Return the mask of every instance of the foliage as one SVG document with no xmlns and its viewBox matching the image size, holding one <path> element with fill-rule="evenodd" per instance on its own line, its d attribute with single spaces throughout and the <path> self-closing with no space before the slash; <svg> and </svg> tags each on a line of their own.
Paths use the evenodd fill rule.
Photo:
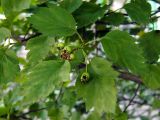
<svg viewBox="0 0 160 120">
<path fill-rule="evenodd" d="M 153 119 L 153 116 L 140 115 L 135 113 L 136 109 L 144 105 L 148 105 L 150 110 L 158 110 L 160 106 L 160 67 L 159 63 L 160 49 L 160 31 L 151 26 L 158 20 L 157 12 L 160 12 L 159 7 L 155 12 L 150 11 L 152 7 L 149 0 L 133 0 L 125 1 L 122 7 L 116 10 L 112 10 L 115 0 L 92 0 L 88 1 L 76 0 L 0 0 L 0 15 L 5 18 L 0 18 L 0 120 L 12 120 L 35 119 L 48 120 L 46 119 L 57 120 L 120 120 L 135 119 L 138 117 L 143 120 Z M 153 0 L 154 3 L 160 5 L 159 0 Z M 159 114 L 155 115 L 159 119 Z"/>
</svg>

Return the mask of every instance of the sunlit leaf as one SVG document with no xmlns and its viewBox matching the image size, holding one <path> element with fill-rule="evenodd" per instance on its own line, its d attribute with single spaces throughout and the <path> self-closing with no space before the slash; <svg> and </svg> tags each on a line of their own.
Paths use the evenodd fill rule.
<svg viewBox="0 0 160 120">
<path fill-rule="evenodd" d="M 67 80 L 69 79 L 70 67 L 69 63 L 66 61 L 67 62 L 62 62 L 54 60 L 50 61 L 45 61 L 40 63 L 34 67 L 28 72 L 26 78 L 27 76 L 27 81 L 23 83 L 23 84 L 20 89 L 22 89 L 19 91 L 19 95 L 23 95 L 24 97 L 23 101 L 22 101 L 24 105 L 29 103 L 33 103 L 41 99 L 46 97 L 54 90 L 55 86 L 62 84 L 62 82 Z"/>
<path fill-rule="evenodd" d="M 73 35 L 76 31 L 76 24 L 74 19 L 70 13 L 64 9 L 55 5 L 52 5 L 48 8 L 39 8 L 35 14 L 31 16 L 32 17 L 28 20 L 33 24 L 33 28 L 34 27 L 46 35 L 53 36 L 68 36 Z"/>
</svg>

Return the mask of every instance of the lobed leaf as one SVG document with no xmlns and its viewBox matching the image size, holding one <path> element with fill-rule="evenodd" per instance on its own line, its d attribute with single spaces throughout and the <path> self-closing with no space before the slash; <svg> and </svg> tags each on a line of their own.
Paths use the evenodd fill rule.
<svg viewBox="0 0 160 120">
<path fill-rule="evenodd" d="M 32 25 L 33 23 L 33 27 L 34 27 L 39 30 L 39 31 L 47 36 L 59 36 L 63 37 L 65 36 L 69 36 L 73 35 L 76 31 L 76 23 L 74 19 L 70 13 L 64 9 L 55 5 L 52 5 L 48 8 L 39 8 L 35 14 L 31 16 L 31 18 L 29 20 Z"/>
<path fill-rule="evenodd" d="M 149 63 L 153 63 L 157 62 L 158 58 L 159 60 L 160 50 L 160 31 L 153 31 L 146 33 L 142 36 L 141 36 L 139 40 L 140 44 L 141 47 L 143 48 L 145 56 Z"/>
<path fill-rule="evenodd" d="M 73 12 L 81 6 L 82 2 L 82 0 L 64 0 L 60 2 L 60 6 L 65 9 L 69 12 L 72 13 Z"/>
<path fill-rule="evenodd" d="M 70 66 L 69 62 L 62 62 L 54 60 L 50 60 L 52 61 L 47 61 L 41 62 L 29 71 L 26 76 L 27 79 L 26 82 L 24 82 L 20 89 L 21 89 L 18 94 L 24 96 L 23 103 L 23 105 L 36 102 L 37 101 L 41 99 L 46 97 L 54 90 L 55 86 L 69 79 L 70 70 Z"/>
<path fill-rule="evenodd" d="M 118 24 L 119 26 L 122 22 L 123 24 L 124 18 L 123 14 L 119 13 L 111 13 L 104 19 L 112 25 L 118 26 Z"/>
<path fill-rule="evenodd" d="M 35 63 L 40 61 L 46 57 L 50 50 L 54 42 L 54 39 L 50 37 L 42 36 L 38 36 L 40 37 L 36 37 L 32 39 L 27 42 L 27 47 L 25 47 L 29 50 L 30 50 L 28 54 L 27 53 L 27 57 L 30 62 L 31 63 Z"/>
<path fill-rule="evenodd" d="M 117 92 L 116 90 L 114 81 L 118 74 L 118 73 L 114 71 L 111 67 L 111 64 L 102 58 L 95 57 L 91 62 L 91 66 L 88 69 L 91 77 L 90 78 L 88 83 L 84 84 L 79 80 L 78 80 L 76 84 L 78 95 L 79 97 L 83 97 L 85 102 L 86 102 L 87 109 L 94 107 L 97 112 L 98 112 L 99 116 L 103 113 L 101 112 L 113 113 L 115 112 L 116 104 L 116 96 Z"/>
<path fill-rule="evenodd" d="M 15 52 L 9 49 L 1 48 L 0 46 L 0 84 L 2 84 L 6 83 L 10 81 L 14 81 L 14 80 L 19 73 L 20 72 L 19 63 L 16 55 Z"/>
<path fill-rule="evenodd" d="M 159 77 L 160 71 L 160 65 L 156 65 L 152 64 L 154 65 L 148 65 L 147 71 L 145 73 L 142 77 L 144 82 L 146 86 L 152 89 L 159 89 L 160 87 L 160 81 L 159 83 L 160 79 L 160 75 Z"/>
<path fill-rule="evenodd" d="M 143 70 L 146 70 L 145 60 L 142 53 L 143 53 L 142 51 L 135 42 L 135 39 L 128 34 L 128 33 L 117 30 L 116 30 L 109 32 L 107 35 L 102 38 L 102 42 L 104 50 L 106 53 L 107 57 L 113 61 L 113 63 L 126 69 L 128 69 L 132 72 L 136 74 L 140 74 L 146 71 Z"/>
<path fill-rule="evenodd" d="M 7 17 L 15 14 L 18 12 L 19 12 L 30 7 L 31 0 L 1 0 L 1 5 L 4 12 Z"/>
<path fill-rule="evenodd" d="M 95 22 L 99 18 L 103 17 L 103 16 L 105 13 L 106 7 L 104 6 L 105 7 L 101 7 L 93 3 L 85 2 L 79 7 L 80 8 L 76 10 L 73 14 L 78 26 L 78 28 L 80 28 L 88 25 Z"/>
<path fill-rule="evenodd" d="M 131 18 L 132 20 L 138 22 L 136 23 L 145 24 L 149 23 L 149 21 L 151 13 L 151 5 L 145 0 L 132 0 L 131 3 L 126 4 L 124 7 L 128 14 Z"/>
<path fill-rule="evenodd" d="M 11 35 L 11 33 L 9 29 L 2 27 L 0 29 L 0 42 L 7 38 L 8 37 L 12 36 Z"/>
</svg>

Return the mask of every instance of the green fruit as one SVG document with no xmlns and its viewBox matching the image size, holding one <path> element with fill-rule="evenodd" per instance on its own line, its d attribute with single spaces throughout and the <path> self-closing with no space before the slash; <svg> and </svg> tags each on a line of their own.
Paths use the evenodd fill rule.
<svg viewBox="0 0 160 120">
<path fill-rule="evenodd" d="M 81 79 L 82 84 L 83 83 L 87 83 L 89 81 L 89 77 L 90 77 L 88 72 L 84 72 L 83 74 L 82 72 Z"/>
<path fill-rule="evenodd" d="M 50 49 L 51 53 L 54 54 L 56 53 L 57 49 L 54 47 Z"/>
<path fill-rule="evenodd" d="M 65 49 L 63 50 L 65 50 L 69 53 L 73 52 L 72 51 L 71 47 L 67 46 L 63 48 Z"/>
<path fill-rule="evenodd" d="M 70 60 L 72 60 L 76 57 L 75 56 L 74 54 L 70 54 Z"/>
<path fill-rule="evenodd" d="M 58 43 L 57 46 L 58 49 L 63 49 L 64 47 L 64 43 L 60 42 L 62 43 Z"/>
</svg>

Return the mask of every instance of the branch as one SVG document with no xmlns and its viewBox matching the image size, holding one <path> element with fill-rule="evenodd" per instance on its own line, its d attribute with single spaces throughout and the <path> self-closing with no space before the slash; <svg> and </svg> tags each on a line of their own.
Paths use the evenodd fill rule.
<svg viewBox="0 0 160 120">
<path fill-rule="evenodd" d="M 22 39 L 22 42 L 28 41 L 29 39 L 34 38 L 40 35 L 41 35 L 41 33 L 37 33 L 33 35 L 28 37 L 29 38 L 26 38 Z"/>
<path fill-rule="evenodd" d="M 21 43 L 25 43 L 27 41 L 32 38 L 34 38 L 42 34 L 40 33 L 36 33 L 34 34 L 33 34 L 27 37 L 28 38 L 24 37 L 23 37 L 12 35 L 12 38 L 16 40 Z"/>
<path fill-rule="evenodd" d="M 96 24 L 98 25 L 102 25 L 100 24 L 105 25 L 110 25 L 110 23 L 105 21 L 97 21 Z M 128 21 L 121 23 L 121 25 L 131 25 L 129 24 L 133 25 L 137 25 L 137 23 L 135 22 L 126 22 Z"/>
<path fill-rule="evenodd" d="M 141 78 L 140 77 L 127 72 L 123 72 L 119 70 L 121 69 L 117 66 L 113 65 L 113 67 L 112 65 L 113 69 L 121 73 L 120 74 L 118 77 L 125 80 L 132 81 L 139 84 L 143 84 L 143 82 Z M 82 69 L 86 67 L 86 65 L 82 63 L 83 64 L 79 64 L 78 67 L 78 69 Z"/>
<path fill-rule="evenodd" d="M 61 96 L 63 93 L 63 88 L 64 82 L 62 82 L 62 83 L 59 94 L 55 100 L 56 103 L 58 103 L 58 101 L 61 97 Z"/>
<path fill-rule="evenodd" d="M 125 80 L 129 80 L 135 82 L 139 84 L 143 84 L 142 79 L 141 81 L 140 77 L 137 76 L 130 73 L 124 72 L 120 72 L 119 78 L 121 78 Z"/>
<path fill-rule="evenodd" d="M 123 112 L 127 112 L 126 111 L 131 104 L 134 100 L 134 99 L 137 95 L 137 93 L 140 87 L 140 84 L 138 84 L 138 86 L 136 90 L 135 91 L 134 95 L 131 99 L 129 103 L 125 108 Z"/>
</svg>

